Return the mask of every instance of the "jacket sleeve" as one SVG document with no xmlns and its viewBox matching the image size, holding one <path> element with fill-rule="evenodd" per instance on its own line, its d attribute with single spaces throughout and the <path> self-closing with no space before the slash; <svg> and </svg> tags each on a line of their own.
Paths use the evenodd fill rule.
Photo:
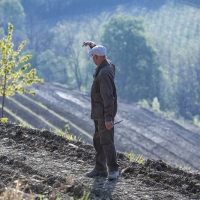
<svg viewBox="0 0 200 200">
<path fill-rule="evenodd" d="M 104 72 L 99 77 L 99 81 L 100 93 L 102 97 L 104 106 L 104 115 L 105 121 L 112 121 L 114 118 L 114 108 L 115 98 L 113 94 L 114 94 L 114 90 L 111 77 L 108 73 Z"/>
</svg>

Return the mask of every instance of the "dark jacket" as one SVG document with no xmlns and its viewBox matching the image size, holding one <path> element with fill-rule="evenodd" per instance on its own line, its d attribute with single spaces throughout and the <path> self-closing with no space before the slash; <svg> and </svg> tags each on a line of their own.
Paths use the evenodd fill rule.
<svg viewBox="0 0 200 200">
<path fill-rule="evenodd" d="M 95 72 L 93 76 L 95 78 L 94 79 L 91 90 L 91 107 L 92 105 L 91 112 L 91 118 L 95 120 L 102 120 L 102 119 L 106 121 L 113 121 L 117 111 L 117 96 L 116 89 L 114 81 L 115 73 L 115 68 L 114 64 L 110 61 L 106 59 L 102 62 L 100 66 L 97 67 Z"/>
</svg>

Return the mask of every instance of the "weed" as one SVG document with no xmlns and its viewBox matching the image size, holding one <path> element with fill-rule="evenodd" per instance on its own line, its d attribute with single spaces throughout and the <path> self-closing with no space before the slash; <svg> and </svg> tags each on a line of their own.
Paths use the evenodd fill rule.
<svg viewBox="0 0 200 200">
<path fill-rule="evenodd" d="M 128 157 L 131 162 L 135 162 L 134 161 L 140 164 L 144 164 L 145 160 L 144 156 L 142 155 L 138 155 L 136 156 L 131 149 L 130 153 L 128 153 L 124 154 Z"/>
<path fill-rule="evenodd" d="M 138 102 L 139 105 L 144 108 L 150 108 L 149 104 L 144 98 L 143 100 Z"/>
<path fill-rule="evenodd" d="M 160 110 L 160 104 L 157 97 L 156 96 L 153 100 L 152 104 L 152 108 L 158 112 L 162 112 Z"/>
<path fill-rule="evenodd" d="M 91 192 L 92 191 L 88 192 L 84 191 L 83 197 L 79 200 L 88 200 L 90 196 Z"/>
<path fill-rule="evenodd" d="M 1 122 L 4 123 L 8 122 L 8 118 L 1 118 Z"/>
<path fill-rule="evenodd" d="M 74 197 L 73 197 L 69 200 L 89 200 L 91 194 L 91 190 L 88 192 L 84 191 L 84 193 L 82 197 L 78 199 Z"/>
<path fill-rule="evenodd" d="M 200 126 L 199 116 L 197 114 L 195 117 L 194 115 L 193 121 L 194 125 L 198 126 L 199 128 Z"/>
<path fill-rule="evenodd" d="M 168 119 L 173 119 L 175 116 L 175 112 L 171 111 L 166 111 L 168 112 L 163 112 L 164 116 Z"/>
<path fill-rule="evenodd" d="M 65 128 L 65 132 L 67 135 L 70 129 L 69 123 L 68 125 L 67 123 L 64 127 Z"/>
<path fill-rule="evenodd" d="M 132 149 L 129 154 L 126 154 L 126 156 L 130 159 L 128 160 L 133 161 L 135 156 L 133 153 Z"/>
<path fill-rule="evenodd" d="M 144 156 L 142 155 L 138 155 L 137 160 L 136 158 L 136 162 L 138 162 L 140 164 L 144 164 L 145 160 Z"/>
<path fill-rule="evenodd" d="M 24 127 L 31 128 L 31 126 L 24 121 L 23 121 L 18 125 Z"/>
<path fill-rule="evenodd" d="M 81 141 L 82 138 L 81 135 L 77 137 L 71 134 L 72 135 L 68 135 L 68 139 L 74 141 Z"/>
</svg>

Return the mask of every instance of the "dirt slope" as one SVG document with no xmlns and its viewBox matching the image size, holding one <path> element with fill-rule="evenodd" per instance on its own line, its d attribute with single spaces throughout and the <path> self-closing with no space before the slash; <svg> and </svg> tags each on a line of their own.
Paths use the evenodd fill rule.
<svg viewBox="0 0 200 200">
<path fill-rule="evenodd" d="M 196 170 L 200 170 L 200 129 L 197 128 L 189 124 L 185 124 L 187 129 L 180 126 L 172 121 L 166 120 L 160 115 L 155 113 L 155 112 L 144 109 L 133 103 L 127 103 L 119 100 L 118 112 L 116 117 L 116 121 L 124 120 L 123 122 L 115 126 L 115 141 L 117 150 L 124 152 L 130 152 L 132 149 L 135 154 L 143 154 L 146 158 L 161 159 L 180 165 L 178 166 L 186 166 Z M 84 141 L 92 145 L 93 123 L 90 117 L 90 96 L 71 89 L 65 89 L 61 87 L 53 85 L 49 83 L 45 83 L 33 88 L 38 94 L 33 99 L 38 102 L 42 102 L 46 107 L 52 110 L 64 118 L 70 121 L 71 132 L 77 136 L 81 134 Z M 15 99 L 19 102 L 35 111 L 38 115 L 42 115 L 44 117 L 54 125 L 63 128 L 66 123 L 44 110 L 16 94 Z M 39 128 L 49 128 L 45 124 L 32 119 L 31 119 L 30 123 L 34 123 L 34 127 Z M 18 115 L 27 120 L 30 118 L 26 116 L 24 110 L 22 113 L 20 108 L 14 110 Z M 86 132 L 90 137 L 76 128 L 73 124 Z M 11 104 L 7 105 L 12 108 Z"/>
<path fill-rule="evenodd" d="M 174 163 L 178 163 L 179 165 L 188 166 L 194 169 L 200 169 L 200 129 L 197 128 L 188 124 L 188 129 L 183 128 L 172 121 L 166 120 L 161 116 L 140 107 L 135 104 L 129 104 L 119 100 L 119 109 L 116 117 L 116 121 L 124 120 L 123 122 L 116 126 L 115 140 L 118 151 L 129 152 L 132 150 L 137 154 L 142 154 L 149 158 L 163 159 Z M 41 86 L 36 90 L 39 96 L 51 102 L 54 106 L 59 107 L 71 114 L 76 118 L 76 125 L 80 123 L 80 127 L 84 129 L 92 135 L 93 131 L 93 123 L 90 119 L 90 100 L 89 96 L 76 91 L 64 89 L 47 84 Z M 92 140 L 87 140 L 85 141 L 89 142 Z M 88 128 L 85 128 L 86 124 Z"/>
<path fill-rule="evenodd" d="M 104 200 L 171 200 L 177 200 L 200 199 L 200 175 L 186 172 L 177 168 L 174 168 L 163 162 L 158 160 L 147 160 L 144 165 L 129 161 L 124 154 L 118 152 L 118 162 L 120 166 L 120 176 L 118 180 L 110 181 L 103 177 L 89 178 L 85 177 L 85 173 L 94 166 L 94 150 L 92 146 L 85 143 L 69 141 L 46 130 L 42 131 L 14 125 L 9 123 L 4 124 L 0 123 L 0 190 L 0 196 L 5 196 L 11 199 L 9 195 L 14 194 L 14 199 L 17 200 L 19 196 L 24 199 L 32 200 L 33 194 L 40 194 L 45 199 L 55 199 L 59 197 L 63 200 L 70 200 L 70 196 L 80 198 L 85 193 L 91 192 L 89 199 Z"/>
</svg>

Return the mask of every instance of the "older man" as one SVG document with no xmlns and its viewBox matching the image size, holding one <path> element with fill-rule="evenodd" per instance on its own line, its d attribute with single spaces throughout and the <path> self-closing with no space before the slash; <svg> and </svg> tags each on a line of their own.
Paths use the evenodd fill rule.
<svg viewBox="0 0 200 200">
<path fill-rule="evenodd" d="M 94 121 L 95 128 L 95 132 L 93 138 L 93 144 L 96 151 L 95 160 L 95 165 L 93 170 L 85 174 L 89 177 L 100 176 L 108 176 L 108 179 L 116 179 L 119 175 L 116 153 L 114 142 L 114 118 L 116 114 L 117 110 L 117 96 L 116 89 L 114 81 L 115 73 L 115 65 L 111 61 L 106 58 L 107 52 L 105 47 L 98 45 L 91 41 L 83 42 L 83 46 L 90 46 L 91 50 L 89 52 L 93 59 L 94 63 L 97 67 L 95 72 L 93 76 L 94 78 L 93 83 L 91 89 L 91 117 Z"/>
</svg>

